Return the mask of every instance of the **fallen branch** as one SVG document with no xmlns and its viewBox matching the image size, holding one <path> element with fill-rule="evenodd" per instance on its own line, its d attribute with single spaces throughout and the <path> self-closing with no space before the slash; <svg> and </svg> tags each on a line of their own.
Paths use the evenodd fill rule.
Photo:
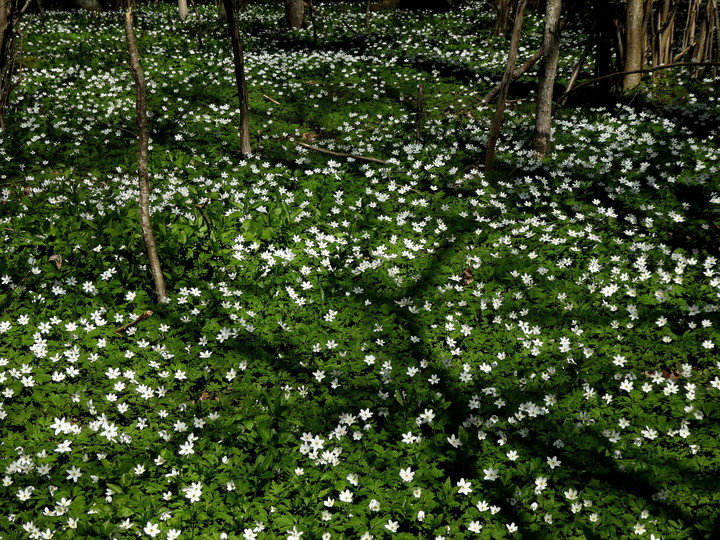
<svg viewBox="0 0 720 540">
<path fill-rule="evenodd" d="M 0 302 L 1 307 L 12 295 L 19 287 L 21 287 L 23 283 L 27 280 L 31 273 L 31 270 L 28 270 L 17 284 L 13 286 L 11 290 L 6 294 Z M 5 308 L 5 310 L 0 313 L 0 316 L 4 315 L 9 308 L 11 304 Z"/>
<path fill-rule="evenodd" d="M 597 82 L 611 78 L 623 76 L 628 74 L 641 73 L 652 73 L 659 70 L 685 66 L 702 67 L 720 67 L 720 62 L 678 62 L 644 69 L 617 72 L 601 76 L 584 82 L 578 85 L 563 96 L 564 97 L 568 94 L 590 85 L 594 84 Z"/>
<path fill-rule="evenodd" d="M 523 65 L 513 71 L 510 82 L 514 81 L 520 77 L 536 64 L 539 59 L 543 57 L 544 53 L 544 47 L 542 46 L 530 57 L 529 57 Z M 500 92 L 503 85 L 503 81 L 501 81 L 489 92 L 483 97 L 482 102 L 483 104 L 487 104 L 494 100 Z"/>
<path fill-rule="evenodd" d="M 264 94 L 263 93 L 263 97 L 269 101 L 279 106 L 281 105 L 281 103 L 270 97 Z"/>
<path fill-rule="evenodd" d="M 422 142 L 422 127 L 424 108 L 424 85 L 418 85 L 418 89 L 416 105 L 416 142 Z"/>
<path fill-rule="evenodd" d="M 531 69 L 544 55 L 544 44 L 542 44 L 535 53 L 526 60 L 524 64 L 513 71 L 510 82 L 514 81 Z M 494 100 L 500 92 L 502 88 L 503 83 L 501 80 L 482 100 L 482 104 L 487 104 Z M 561 20 L 558 27 L 558 31 L 562 30 L 569 19 L 567 16 Z"/>
<path fill-rule="evenodd" d="M 499 138 L 503 122 L 509 87 L 514 73 L 520 39 L 522 32 L 522 28 L 524 12 L 527 5 L 527 0 L 519 0 L 516 9 L 507 62 L 504 75 L 501 84 L 498 101 L 488 136 L 484 160 L 484 170 L 489 171 L 494 160 L 496 149 L 496 145 Z"/>
<path fill-rule="evenodd" d="M 558 103 L 558 108 L 562 108 L 564 105 L 569 93 L 573 88 L 590 52 L 594 46 L 594 39 L 595 26 L 589 35 L 585 46 L 581 54 L 572 71 L 571 76 L 566 86 L 565 90 Z"/>
<path fill-rule="evenodd" d="M 363 156 L 349 153 L 337 152 L 329 150 L 319 147 L 305 143 L 297 141 L 293 141 L 293 143 L 304 148 L 320 152 L 325 154 L 330 155 L 337 157 L 345 157 L 377 163 L 385 165 L 389 163 L 387 161 L 371 157 Z"/>
<path fill-rule="evenodd" d="M 119 334 L 134 326 L 153 315 L 153 311 L 147 310 L 144 312 L 133 321 L 122 326 L 115 330 L 114 334 Z"/>
<path fill-rule="evenodd" d="M 342 23 L 351 33 L 356 34 L 357 34 L 357 30 L 356 30 L 349 25 L 346 21 L 342 20 L 341 21 Z"/>
<path fill-rule="evenodd" d="M 200 204 L 193 204 L 199 210 L 202 217 L 208 229 L 208 234 L 212 234 L 213 228 L 209 218 L 205 210 L 206 206 L 210 203 L 210 199 L 207 199 L 204 203 Z"/>
</svg>

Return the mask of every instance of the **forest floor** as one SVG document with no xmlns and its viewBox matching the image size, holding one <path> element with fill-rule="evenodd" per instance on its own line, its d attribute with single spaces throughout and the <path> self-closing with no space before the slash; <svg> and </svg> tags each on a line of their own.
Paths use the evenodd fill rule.
<svg viewBox="0 0 720 540">
<path fill-rule="evenodd" d="M 245 41 L 253 154 L 239 155 L 237 98 L 229 39 L 214 10 L 204 6 L 182 23 L 172 8 L 147 6 L 137 13 L 136 31 L 150 95 L 152 217 L 170 302 L 157 304 L 138 223 L 135 101 L 120 13 L 49 13 L 29 20 L 22 84 L 13 97 L 6 131 L 0 134 L 0 314 L 0 534 L 4 538 L 395 538 L 712 538 L 720 532 L 720 344 L 718 238 L 720 223 L 720 83 L 709 76 L 693 81 L 682 72 L 613 99 L 586 94 L 555 115 L 553 152 L 541 160 L 530 150 L 535 73 L 529 73 L 513 90 L 494 170 L 478 172 L 493 111 L 481 98 L 502 76 L 508 47 L 504 38 L 491 37 L 493 14 L 478 2 L 450 13 L 404 12 L 373 14 L 368 28 L 358 5 L 324 4 L 315 15 L 318 33 L 280 29 L 281 13 L 272 6 L 250 6 L 238 18 Z M 569 25 L 563 37 L 559 83 L 566 81 L 585 38 Z M 541 38 L 539 17 L 530 14 L 520 60 L 534 52 Z M 332 156 L 296 143 L 377 160 Z M 424 88 L 424 107 L 418 120 L 418 85 Z"/>
</svg>

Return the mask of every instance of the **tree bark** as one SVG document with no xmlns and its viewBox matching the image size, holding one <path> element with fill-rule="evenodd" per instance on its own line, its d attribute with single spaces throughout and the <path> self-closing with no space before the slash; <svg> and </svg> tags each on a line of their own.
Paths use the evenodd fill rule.
<svg viewBox="0 0 720 540">
<path fill-rule="evenodd" d="M 338 157 L 347 157 L 359 160 L 382 164 L 387 164 L 388 162 L 384 160 L 376 158 L 355 154 L 340 152 L 333 151 L 298 141 L 293 141 L 293 143 L 299 146 L 309 149 L 317 151 L 321 153 Z"/>
<path fill-rule="evenodd" d="M 562 7 L 562 0 L 548 0 L 546 7 L 543 47 L 545 51 L 543 65 L 540 76 L 536 115 L 536 123 L 534 135 L 534 146 L 539 155 L 543 156 L 547 154 L 550 148 L 553 94 L 558 62 L 560 30 L 559 24 Z"/>
<path fill-rule="evenodd" d="M 558 103 L 558 107 L 562 108 L 566 102 L 569 94 L 572 90 L 591 50 L 595 44 L 595 31 L 596 33 L 595 25 L 593 25 L 583 50 L 578 60 L 573 68 L 572 72 L 564 91 Z"/>
<path fill-rule="evenodd" d="M 674 0 L 664 0 L 662 5 L 655 14 L 649 13 L 652 19 L 650 24 L 651 36 L 651 43 L 652 65 L 657 66 L 672 63 L 672 51 L 673 41 L 675 37 L 675 29 L 674 18 L 678 5 Z M 652 78 L 657 82 L 660 77 L 657 73 Z"/>
<path fill-rule="evenodd" d="M 416 105 L 416 141 L 420 143 L 422 142 L 422 131 L 424 108 L 424 85 L 418 85 L 418 89 Z"/>
<path fill-rule="evenodd" d="M 512 82 L 520 77 L 536 64 L 539 59 L 544 55 L 544 47 L 542 44 L 539 49 L 530 57 L 526 61 L 523 65 L 513 71 L 510 82 Z M 494 100 L 500 92 L 503 86 L 503 82 L 501 80 L 491 91 L 486 94 L 482 100 L 483 103 L 487 104 Z"/>
<path fill-rule="evenodd" d="M 303 28 L 305 24 L 304 5 L 304 0 L 285 0 L 285 19 L 287 28 L 292 28 L 296 29 Z"/>
<path fill-rule="evenodd" d="M 314 7 L 313 0 L 308 0 L 308 5 L 310 18 L 312 27 L 313 35 L 313 45 L 317 48 L 317 29 L 315 19 L 315 11 Z"/>
<path fill-rule="evenodd" d="M 0 130 L 4 130 L 5 110 L 11 92 L 13 65 L 11 58 L 12 40 L 14 16 L 15 0 L 0 0 Z"/>
<path fill-rule="evenodd" d="M 628 90 L 637 86 L 641 80 L 641 73 L 634 73 L 642 68 L 643 61 L 644 28 L 643 30 L 644 8 L 644 4 L 643 0 L 627 0 L 625 34 L 625 46 L 624 50 L 625 56 L 624 67 L 624 71 L 633 72 L 626 75 L 623 81 L 623 89 Z"/>
<path fill-rule="evenodd" d="M 507 29 L 509 24 L 511 9 L 511 0 L 496 0 L 495 4 L 497 11 L 494 29 L 492 35 L 495 36 L 503 35 Z"/>
<path fill-rule="evenodd" d="M 515 13 L 515 19 L 511 39 L 507 64 L 494 117 L 492 122 L 485 153 L 484 167 L 486 171 L 490 169 L 494 160 L 497 141 L 499 137 L 504 118 L 504 114 L 509 86 L 513 75 L 522 29 L 523 17 L 527 0 L 519 0 Z"/>
<path fill-rule="evenodd" d="M 13 0 L 0 0 L 0 71 L 5 66 L 8 50 L 8 46 L 13 28 L 13 13 L 15 1 Z"/>
<path fill-rule="evenodd" d="M 720 68 L 720 62 L 714 62 L 700 63 L 692 61 L 694 62 L 680 62 L 649 68 L 640 69 L 637 72 L 641 74 L 650 73 L 654 73 L 660 70 L 670 69 L 677 67 L 705 67 Z M 623 71 L 608 74 L 585 81 L 578 85 L 568 92 L 568 94 L 579 90 L 588 86 L 596 84 L 597 82 L 627 75 L 628 73 Z"/>
<path fill-rule="evenodd" d="M 150 219 L 150 192 L 148 167 L 149 141 L 149 135 L 147 113 L 147 92 L 146 83 L 140 61 L 136 38 L 133 26 L 132 12 L 130 8 L 125 14 L 125 31 L 130 61 L 130 66 L 136 89 L 136 111 L 138 130 L 138 140 L 139 144 L 138 157 L 139 205 L 139 220 L 154 283 L 158 303 L 165 303 L 167 299 L 164 277 L 162 272 Z"/>
<path fill-rule="evenodd" d="M 187 0 L 178 0 L 179 17 L 183 21 L 187 18 L 188 14 L 188 7 Z"/>
<path fill-rule="evenodd" d="M 238 29 L 232 0 L 222 0 L 224 5 L 227 16 L 228 28 L 232 44 L 236 80 L 240 109 L 240 150 L 242 154 L 251 154 L 251 149 L 249 131 L 249 115 L 248 94 L 244 71 L 244 64 L 243 43 L 240 37 Z"/>
</svg>

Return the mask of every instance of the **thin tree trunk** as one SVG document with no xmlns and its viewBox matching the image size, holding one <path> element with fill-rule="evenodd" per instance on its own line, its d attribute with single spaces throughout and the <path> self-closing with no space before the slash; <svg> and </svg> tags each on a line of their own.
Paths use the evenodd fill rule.
<svg viewBox="0 0 720 540">
<path fill-rule="evenodd" d="M 422 142 L 422 130 L 424 107 L 424 85 L 420 84 L 418 87 L 416 107 L 416 142 Z"/>
<path fill-rule="evenodd" d="M 549 151 L 551 142 L 551 129 L 553 94 L 558 62 L 560 30 L 559 25 L 562 6 L 562 0 L 548 0 L 546 5 L 545 26 L 543 45 L 545 50 L 544 60 L 540 78 L 537 102 L 536 123 L 534 137 L 534 146 L 539 155 L 544 156 Z"/>
<path fill-rule="evenodd" d="M 15 0 L 0 0 L 0 130 L 4 130 L 5 110 L 11 92 L 12 80 L 12 75 L 14 68 L 12 58 L 13 29 Z"/>
<path fill-rule="evenodd" d="M 317 29 L 315 19 L 315 13 L 313 0 L 308 0 L 308 6 L 311 23 L 312 27 L 313 35 L 313 45 L 317 48 Z"/>
<path fill-rule="evenodd" d="M 622 70 L 624 63 L 622 40 L 618 39 L 617 25 L 618 21 L 615 11 L 605 9 L 600 5 L 593 5 L 591 13 L 595 20 L 596 28 L 594 47 L 595 51 L 594 60 L 594 74 L 596 78 Z M 598 84 L 595 92 L 599 95 L 608 95 L 615 84 L 610 78 L 602 80 L 602 84 Z"/>
<path fill-rule="evenodd" d="M 249 117 L 248 94 L 244 71 L 244 64 L 243 43 L 239 35 L 234 8 L 231 0 L 222 0 L 227 14 L 228 30 L 231 38 L 235 70 L 236 82 L 240 108 L 240 150 L 242 154 L 251 154 L 251 149 L 249 131 Z"/>
<path fill-rule="evenodd" d="M 504 34 L 509 24 L 511 8 L 511 0 L 496 0 L 496 5 L 497 11 L 495 25 L 492 35 L 497 36 Z"/>
<path fill-rule="evenodd" d="M 703 63 L 720 59 L 720 27 L 717 0 L 705 0 L 704 7 L 698 4 L 698 17 L 700 17 L 700 31 L 696 38 L 692 56 L 693 60 L 699 63 Z M 702 68 L 697 68 L 694 74 L 697 78 L 702 77 L 706 70 Z"/>
<path fill-rule="evenodd" d="M 139 148 L 138 153 L 139 207 L 140 224 L 154 282 L 156 295 L 158 303 L 163 303 L 167 301 L 167 296 L 164 279 L 156 249 L 156 244 L 150 220 L 150 192 L 148 167 L 149 139 L 147 112 L 147 94 L 146 83 L 140 62 L 135 33 L 133 27 L 132 12 L 130 8 L 125 14 L 125 31 L 130 61 L 130 66 L 135 84 L 136 92 L 136 110 Z"/>
<path fill-rule="evenodd" d="M 672 46 L 675 35 L 675 15 L 678 5 L 674 0 L 664 0 L 662 7 L 659 9 L 652 25 L 653 32 L 652 65 L 657 66 L 668 64 L 673 62 Z M 660 79 L 659 74 L 655 74 L 652 78 L 656 81 Z"/>
<path fill-rule="evenodd" d="M 720 68 L 720 62 L 714 62 L 698 63 L 693 61 L 689 62 L 677 62 L 670 64 L 637 70 L 641 74 L 652 74 L 659 70 L 670 69 L 678 67 L 694 67 L 692 68 L 703 67 Z M 585 81 L 579 84 L 567 93 L 572 93 L 588 86 L 593 85 L 600 81 L 610 80 L 608 79 L 623 77 L 629 73 L 622 71 L 608 74 Z"/>
<path fill-rule="evenodd" d="M 15 0 L 0 0 L 0 71 L 4 67 L 8 51 L 8 46 L 13 29 L 13 13 Z"/>
<path fill-rule="evenodd" d="M 720 11 L 718 8 L 718 0 L 712 0 L 713 16 L 712 18 L 715 30 L 715 53 L 712 59 L 717 62 L 720 61 Z M 716 79 L 718 75 L 718 69 L 713 67 L 713 75 Z"/>
<path fill-rule="evenodd" d="M 188 7 L 187 0 L 178 0 L 179 17 L 183 21 L 187 18 L 188 14 Z"/>
<path fill-rule="evenodd" d="M 682 50 L 686 52 L 694 46 L 695 40 L 695 29 L 697 14 L 697 2 L 694 1 L 688 6 L 688 10 L 686 22 L 683 34 L 683 41 Z M 676 59 L 680 59 L 677 56 Z"/>
<path fill-rule="evenodd" d="M 513 71 L 510 82 L 516 80 L 534 66 L 537 62 L 544 54 L 544 45 L 542 45 L 530 58 L 529 57 L 523 65 Z M 500 81 L 491 91 L 486 94 L 482 100 L 482 102 L 486 104 L 492 102 L 500 92 L 503 86 L 503 81 Z"/>
<path fill-rule="evenodd" d="M 528 0 L 519 0 L 515 13 L 515 20 L 510 45 L 508 59 L 498 102 L 488 138 L 486 149 L 484 164 L 485 170 L 490 170 L 495 156 L 496 146 L 500 133 L 504 118 L 504 114 L 509 87 L 514 70 L 522 30 L 523 14 Z"/>
<path fill-rule="evenodd" d="M 536 52 L 525 61 L 523 65 L 515 69 L 512 75 L 511 82 L 512 82 L 520 77 L 533 67 L 545 54 L 544 42 L 540 46 Z M 485 95 L 482 101 L 485 104 L 492 102 L 501 90 L 502 84 L 502 80 L 491 90 Z M 561 20 L 559 24 L 559 30 L 562 30 L 569 20 L 567 16 Z"/>
<path fill-rule="evenodd" d="M 594 25 L 593 26 L 581 55 L 573 68 L 572 72 L 563 94 L 559 100 L 559 107 L 563 107 L 569 94 L 572 90 L 591 50 L 595 44 L 595 39 L 594 35 L 596 30 Z"/>
<path fill-rule="evenodd" d="M 285 0 L 285 11 L 286 27 L 297 29 L 304 27 L 305 23 L 304 6 L 304 0 Z"/>
<path fill-rule="evenodd" d="M 641 80 L 641 74 L 634 72 L 642 68 L 643 60 L 643 50 L 644 30 L 642 25 L 644 17 L 644 4 L 643 0 L 627 0 L 625 34 L 625 54 L 624 71 L 632 72 L 625 76 L 623 83 L 624 90 L 628 90 L 637 86 Z"/>
<path fill-rule="evenodd" d="M 202 35 L 204 31 L 204 26 L 201 14 L 200 13 L 197 8 L 196 0 L 191 0 L 191 2 L 195 15 L 197 19 L 196 36 L 198 41 L 198 45 L 201 50 L 203 47 L 203 42 Z"/>
</svg>

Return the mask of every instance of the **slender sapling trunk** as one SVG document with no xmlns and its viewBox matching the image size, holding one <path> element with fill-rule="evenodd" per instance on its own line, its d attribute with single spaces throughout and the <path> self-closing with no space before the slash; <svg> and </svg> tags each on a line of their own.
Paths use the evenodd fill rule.
<svg viewBox="0 0 720 540">
<path fill-rule="evenodd" d="M 167 299 L 164 277 L 162 272 L 150 219 L 150 192 L 148 167 L 149 141 L 149 135 L 147 113 L 147 94 L 146 83 L 140 62 L 136 38 L 133 26 L 132 11 L 130 8 L 125 14 L 125 31 L 130 61 L 130 66 L 136 89 L 136 111 L 138 130 L 138 140 L 139 144 L 138 157 L 139 205 L 139 220 L 154 283 L 158 303 L 165 303 Z"/>
<path fill-rule="evenodd" d="M 242 154 L 251 154 L 251 149 L 249 131 L 249 115 L 248 94 L 244 71 L 244 66 L 243 43 L 239 35 L 235 13 L 232 0 L 222 0 L 227 16 L 228 30 L 231 38 L 234 62 L 236 80 L 240 109 L 240 150 Z"/>
<path fill-rule="evenodd" d="M 485 153 L 484 166 L 485 170 L 490 170 L 495 157 L 496 145 L 501 131 L 508 92 L 515 68 L 517 56 L 522 29 L 523 18 L 527 0 L 519 0 L 515 13 L 515 19 L 512 34 L 507 64 L 502 83 L 495 114 L 492 122 Z"/>
</svg>

